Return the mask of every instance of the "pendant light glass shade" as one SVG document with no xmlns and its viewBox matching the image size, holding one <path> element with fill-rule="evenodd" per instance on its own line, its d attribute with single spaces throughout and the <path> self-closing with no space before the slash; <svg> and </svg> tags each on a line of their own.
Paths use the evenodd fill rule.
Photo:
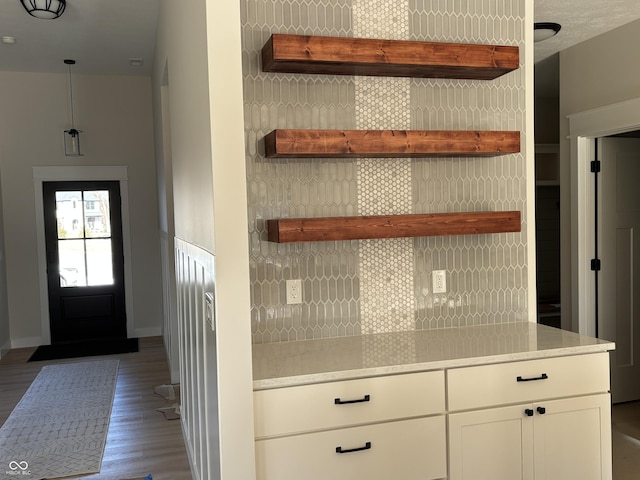
<svg viewBox="0 0 640 480">
<path fill-rule="evenodd" d="M 71 66 L 75 64 L 75 60 L 67 59 L 63 62 L 68 65 L 69 73 L 69 87 L 70 97 L 71 119 L 71 123 L 72 125 L 70 129 L 64 131 L 64 144 L 65 156 L 69 156 L 73 157 L 84 156 L 81 151 L 80 138 L 80 134 L 83 131 L 75 129 L 74 118 L 74 112 L 73 95 L 71 71 Z"/>
<path fill-rule="evenodd" d="M 55 19 L 61 16 L 66 7 L 66 0 L 20 0 L 25 9 L 31 16 L 42 19 Z"/>
<path fill-rule="evenodd" d="M 72 128 L 64 131 L 64 140 L 65 156 L 69 156 L 73 157 L 84 156 L 81 152 L 80 145 L 80 133 L 83 132 L 75 129 L 76 128 Z"/>
</svg>

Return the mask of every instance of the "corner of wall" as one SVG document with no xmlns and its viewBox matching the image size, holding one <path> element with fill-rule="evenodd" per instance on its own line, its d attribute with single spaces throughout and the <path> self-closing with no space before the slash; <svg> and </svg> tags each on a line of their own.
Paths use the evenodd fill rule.
<svg viewBox="0 0 640 480">
<path fill-rule="evenodd" d="M 6 355 L 9 351 L 11 348 L 11 341 L 9 340 L 7 340 L 4 344 L 0 346 L 0 359 Z"/>
</svg>

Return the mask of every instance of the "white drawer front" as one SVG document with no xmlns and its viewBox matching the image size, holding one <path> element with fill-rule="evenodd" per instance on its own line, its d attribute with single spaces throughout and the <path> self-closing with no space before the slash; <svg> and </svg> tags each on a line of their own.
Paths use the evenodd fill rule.
<svg viewBox="0 0 640 480">
<path fill-rule="evenodd" d="M 586 355 L 581 355 L 463 368 L 448 370 L 447 380 L 449 411 L 454 411 L 520 402 L 529 402 L 541 399 L 605 392 L 609 391 L 609 372 L 608 353 L 598 353 Z"/>
<path fill-rule="evenodd" d="M 391 479 L 414 480 L 440 479 L 446 477 L 446 436 L 445 417 L 441 416 L 401 421 L 294 436 L 256 441 L 256 464 L 258 480 L 387 480 Z M 344 453 L 336 453 L 338 447 L 344 450 L 363 449 Z"/>
<path fill-rule="evenodd" d="M 307 432 L 395 419 L 443 413 L 445 409 L 444 380 L 444 372 L 436 371 L 338 382 L 259 391 L 254 392 L 255 430 L 256 438 L 261 438 L 286 434 Z"/>
</svg>

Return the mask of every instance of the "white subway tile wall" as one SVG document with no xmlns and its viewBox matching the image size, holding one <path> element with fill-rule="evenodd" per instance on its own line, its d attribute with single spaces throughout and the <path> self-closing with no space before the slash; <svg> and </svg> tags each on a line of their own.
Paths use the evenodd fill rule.
<svg viewBox="0 0 640 480">
<path fill-rule="evenodd" d="M 525 76 L 523 60 L 525 29 L 525 0 L 242 0 L 246 151 L 251 259 L 252 321 L 253 343 L 263 343 L 346 336 L 370 333 L 527 321 L 527 284 L 527 234 L 525 153 L 487 158 L 339 159 L 266 159 L 261 138 L 275 128 L 352 129 L 356 128 L 520 130 L 526 139 L 525 120 Z M 261 73 L 260 50 L 272 33 L 282 33 L 514 45 L 521 47 L 521 68 L 493 81 L 391 78 L 271 73 Z M 521 210 L 524 225 L 520 233 L 382 240 L 277 244 L 266 240 L 266 220 L 271 218 L 477 211 L 487 210 Z M 303 304 L 286 305 L 285 280 L 302 278 Z M 447 294 L 431 293 L 431 270 L 447 270 Z"/>
</svg>

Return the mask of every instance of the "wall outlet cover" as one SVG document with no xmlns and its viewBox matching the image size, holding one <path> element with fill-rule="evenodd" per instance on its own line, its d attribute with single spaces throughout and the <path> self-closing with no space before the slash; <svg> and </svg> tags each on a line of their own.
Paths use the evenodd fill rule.
<svg viewBox="0 0 640 480">
<path fill-rule="evenodd" d="M 301 279 L 291 279 L 286 281 L 286 300 L 287 304 L 302 304 L 302 286 Z"/>
<path fill-rule="evenodd" d="M 434 270 L 432 273 L 433 293 L 446 293 L 447 290 L 446 285 L 446 270 Z"/>
</svg>

